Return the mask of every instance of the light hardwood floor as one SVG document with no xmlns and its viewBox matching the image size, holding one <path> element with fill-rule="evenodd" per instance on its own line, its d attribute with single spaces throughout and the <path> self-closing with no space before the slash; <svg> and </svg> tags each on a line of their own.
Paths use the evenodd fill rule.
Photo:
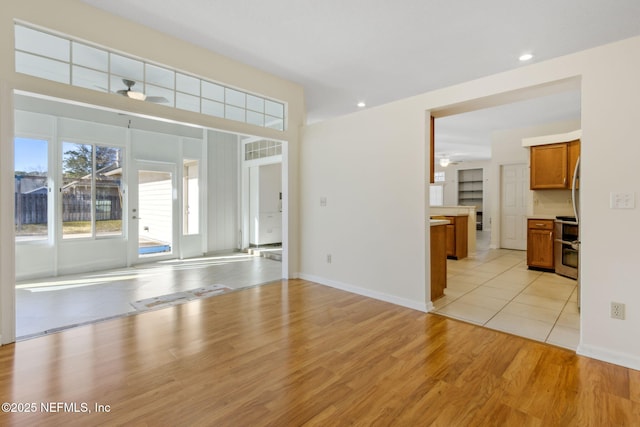
<svg viewBox="0 0 640 427">
<path fill-rule="evenodd" d="M 301 280 L 290 280 L 242 290 L 173 307 L 72 329 L 0 348 L 0 394 L 5 402 L 37 404 L 37 413 L 0 414 L 0 425 L 183 425 L 250 426 L 419 425 L 582 426 L 637 425 L 640 421 L 640 372 L 578 356 L 574 352 L 437 315 L 427 314 Z M 95 404 L 109 405 L 109 413 L 42 413 L 41 402 L 74 403 L 95 411 Z"/>
</svg>

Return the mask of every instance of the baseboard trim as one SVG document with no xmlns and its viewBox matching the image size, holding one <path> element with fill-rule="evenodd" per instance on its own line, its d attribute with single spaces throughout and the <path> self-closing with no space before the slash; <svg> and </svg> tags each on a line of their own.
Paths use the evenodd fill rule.
<svg viewBox="0 0 640 427">
<path fill-rule="evenodd" d="M 595 346 L 580 344 L 576 351 L 577 354 L 599 360 L 622 366 L 628 368 L 636 370 L 640 370 L 640 357 L 633 355 L 613 351 Z"/>
<path fill-rule="evenodd" d="M 353 285 L 347 284 L 317 276 L 304 273 L 298 273 L 297 275 L 299 278 L 352 293 L 363 296 L 391 303 L 397 305 L 423 312 L 428 312 L 433 310 L 433 305 L 430 301 L 427 303 L 423 303 L 368 289 Z"/>
</svg>

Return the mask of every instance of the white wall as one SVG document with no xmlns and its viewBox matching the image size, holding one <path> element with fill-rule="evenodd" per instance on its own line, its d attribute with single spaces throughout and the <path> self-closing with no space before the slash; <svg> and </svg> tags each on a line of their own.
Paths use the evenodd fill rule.
<svg viewBox="0 0 640 427">
<path fill-rule="evenodd" d="M 208 225 L 208 252 L 232 250 L 239 248 L 239 233 L 238 214 L 239 202 L 238 198 L 239 172 L 239 160 L 238 156 L 239 144 L 237 135 L 214 131 L 208 131 L 208 143 L 207 147 L 208 163 L 207 193 L 208 213 L 207 219 Z"/>
<path fill-rule="evenodd" d="M 402 101 L 306 127 L 301 152 L 301 276 L 323 283 L 422 310 L 427 310 L 427 292 L 425 261 L 428 257 L 426 234 L 426 182 L 425 115 L 419 104 L 409 101 Z M 326 206 L 321 206 L 322 199 L 326 199 Z M 326 262 L 330 253 L 331 263 Z"/>
<path fill-rule="evenodd" d="M 637 102 L 640 94 L 640 36 L 613 44 L 483 78 L 307 127 L 301 153 L 302 211 L 301 238 L 301 275 L 329 284 L 336 284 L 363 293 L 424 304 L 429 294 L 425 223 L 427 153 L 425 131 L 429 126 L 424 111 L 443 114 L 447 111 L 490 105 L 539 88 L 547 89 L 555 82 L 572 82 L 580 78 L 582 91 L 582 172 L 581 176 L 582 232 L 581 268 L 582 296 L 581 336 L 578 352 L 640 370 L 640 340 L 635 339 L 640 323 L 640 288 L 637 284 L 637 261 L 640 256 L 640 247 L 632 237 L 640 232 L 637 210 L 610 210 L 608 201 L 610 191 L 630 191 L 638 195 L 640 146 L 633 140 L 640 114 Z M 623 321 L 609 319 L 609 301 L 626 303 L 627 319 Z M 333 264 L 325 263 L 325 253 L 333 253 Z M 327 196 L 327 208 L 320 207 L 318 199 Z"/>
</svg>

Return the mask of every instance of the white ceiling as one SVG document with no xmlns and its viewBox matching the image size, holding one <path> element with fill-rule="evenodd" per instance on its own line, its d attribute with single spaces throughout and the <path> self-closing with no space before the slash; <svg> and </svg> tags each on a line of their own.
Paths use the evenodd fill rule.
<svg viewBox="0 0 640 427">
<path fill-rule="evenodd" d="M 363 100 L 369 107 L 522 66 L 517 59 L 521 53 L 534 53 L 534 63 L 640 34 L 640 0 L 548 0 L 526 1 L 500 0 L 399 0 L 280 0 L 258 1 L 234 0 L 82 0 L 89 4 L 301 84 L 305 90 L 308 124 L 356 111 L 356 103 Z M 515 127 L 579 117 L 579 93 L 549 96 L 507 110 L 470 113 L 449 119 L 458 129 L 466 118 L 465 131 L 456 136 L 448 131 L 439 136 L 452 140 L 442 144 L 466 143 L 461 151 L 471 151 L 470 145 L 483 145 L 481 134 L 488 126 Z M 472 122 L 482 125 L 473 130 Z M 448 127 L 441 118 L 441 126 Z"/>
</svg>

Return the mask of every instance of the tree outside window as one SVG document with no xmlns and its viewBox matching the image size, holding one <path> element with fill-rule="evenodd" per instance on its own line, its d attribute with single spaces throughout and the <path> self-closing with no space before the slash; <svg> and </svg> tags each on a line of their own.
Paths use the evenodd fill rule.
<svg viewBox="0 0 640 427">
<path fill-rule="evenodd" d="M 122 235 L 122 170 L 123 148 L 63 142 L 62 146 L 63 150 L 62 168 L 63 170 L 62 207 L 63 238 L 69 238 Z"/>
</svg>

